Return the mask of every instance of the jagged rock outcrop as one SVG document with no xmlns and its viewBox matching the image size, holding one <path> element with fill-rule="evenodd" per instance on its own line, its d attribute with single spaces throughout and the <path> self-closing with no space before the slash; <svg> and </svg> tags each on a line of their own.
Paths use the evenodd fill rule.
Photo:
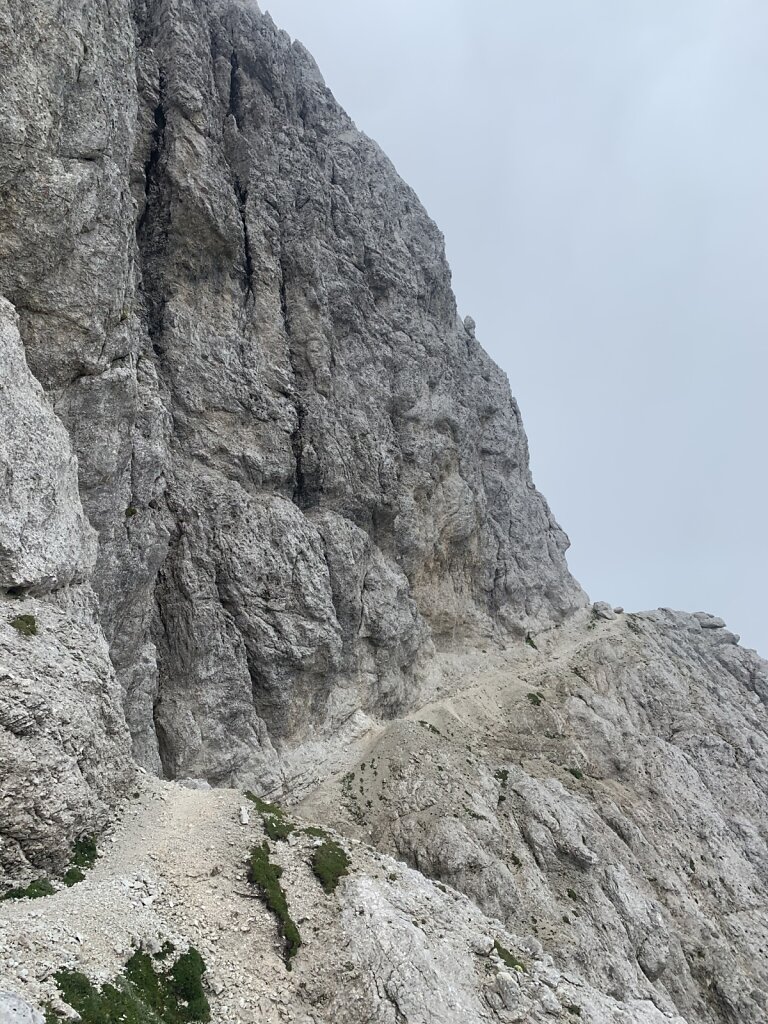
<svg viewBox="0 0 768 1024">
<path fill-rule="evenodd" d="M 562 963 L 600 989 L 622 999 L 645 998 L 691 1022 L 759 1022 L 768 1012 L 768 915 L 768 663 L 737 645 L 737 638 L 711 616 L 664 611 L 639 615 L 599 616 L 535 636 L 534 645 L 500 654 L 454 656 L 445 673 L 459 690 L 417 712 L 420 720 L 392 722 L 366 750 L 352 774 L 329 783 L 305 801 L 306 808 L 472 896 L 485 912 L 514 928 L 527 927 Z"/>
</svg>

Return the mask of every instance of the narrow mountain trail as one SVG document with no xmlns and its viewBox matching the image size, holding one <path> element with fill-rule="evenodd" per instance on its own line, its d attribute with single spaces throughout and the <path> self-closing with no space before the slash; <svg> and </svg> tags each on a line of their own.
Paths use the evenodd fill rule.
<svg viewBox="0 0 768 1024">
<path fill-rule="evenodd" d="M 78 970 L 104 982 L 118 974 L 134 948 L 141 946 L 153 952 L 169 939 L 180 950 L 192 944 L 206 961 L 214 1021 L 294 1021 L 296 1001 L 279 948 L 275 922 L 246 880 L 246 863 L 250 848 L 264 840 L 259 817 L 254 811 L 246 825 L 240 823 L 240 807 L 249 803 L 235 790 L 194 790 L 137 774 L 137 798 L 128 805 L 112 830 L 99 841 L 101 856 L 83 882 L 43 899 L 0 903 L 0 989 L 16 990 L 41 1004 L 55 996 L 50 976 L 62 966 Z M 292 870 L 286 884 L 290 885 L 292 903 L 317 902 L 317 884 L 310 874 Z"/>
</svg>

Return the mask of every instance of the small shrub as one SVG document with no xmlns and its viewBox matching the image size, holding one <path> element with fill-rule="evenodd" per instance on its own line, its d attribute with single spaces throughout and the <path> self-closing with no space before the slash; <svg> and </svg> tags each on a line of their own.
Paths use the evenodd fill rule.
<svg viewBox="0 0 768 1024">
<path fill-rule="evenodd" d="M 506 787 L 509 775 L 508 770 L 500 768 L 493 774 L 497 781 L 499 781 L 502 787 Z"/>
<path fill-rule="evenodd" d="M 85 876 L 84 872 L 79 868 L 75 867 L 68 868 L 63 877 L 64 886 L 70 887 L 84 880 Z"/>
<path fill-rule="evenodd" d="M 314 851 L 311 862 L 312 870 L 320 882 L 326 894 L 334 892 L 341 877 L 348 875 L 350 861 L 344 849 L 336 842 L 327 838 L 324 843 Z"/>
<path fill-rule="evenodd" d="M 285 942 L 285 960 L 289 970 L 291 958 L 296 955 L 302 943 L 298 928 L 290 915 L 285 894 L 280 884 L 283 869 L 269 860 L 269 845 L 265 842 L 260 846 L 254 847 L 250 855 L 248 876 L 250 883 L 255 886 L 268 908 L 277 918 L 279 931 Z"/>
<path fill-rule="evenodd" d="M 578 1005 L 574 1004 L 566 1004 L 565 1009 L 570 1013 L 576 1016 L 581 1016 L 581 1009 Z"/>
<path fill-rule="evenodd" d="M 567 895 L 571 900 L 575 901 L 579 900 L 577 894 L 571 887 L 566 890 Z"/>
<path fill-rule="evenodd" d="M 32 882 L 25 888 L 16 888 L 9 891 L 0 896 L 0 900 L 35 899 L 53 895 L 56 891 L 51 882 L 46 878 L 42 878 Z"/>
<path fill-rule="evenodd" d="M 568 767 L 567 770 L 573 777 L 579 780 L 583 778 L 583 773 L 581 769 L 572 767 Z"/>
<path fill-rule="evenodd" d="M 324 839 L 328 837 L 328 833 L 323 829 L 319 827 L 313 826 L 309 826 L 303 829 L 303 833 L 310 836 L 317 838 L 322 838 Z"/>
<path fill-rule="evenodd" d="M 544 699 L 543 695 L 537 692 L 530 692 L 526 695 L 528 700 L 533 706 L 538 707 L 541 705 Z"/>
<path fill-rule="evenodd" d="M 125 511 L 125 518 L 132 518 L 136 516 L 138 512 L 137 508 L 133 506 L 128 506 Z"/>
<path fill-rule="evenodd" d="M 21 614 L 11 619 L 9 624 L 22 635 L 29 637 L 38 635 L 37 625 L 35 616 L 31 614 Z"/>
<path fill-rule="evenodd" d="M 533 649 L 538 651 L 538 648 L 530 633 L 527 633 L 525 639 L 525 643 Z"/>
</svg>

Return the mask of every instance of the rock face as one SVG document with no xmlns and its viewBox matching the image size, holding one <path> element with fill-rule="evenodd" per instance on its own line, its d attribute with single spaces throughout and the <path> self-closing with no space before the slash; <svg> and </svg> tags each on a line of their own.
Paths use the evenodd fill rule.
<svg viewBox="0 0 768 1024">
<path fill-rule="evenodd" d="M 6 0 L 0 8 L 0 870 L 0 889 L 65 869 L 74 841 L 100 831 L 127 793 L 141 793 L 130 761 L 191 788 L 145 779 L 153 801 L 175 800 L 190 816 L 147 817 L 147 828 L 172 829 L 167 839 L 140 831 L 105 865 L 88 907 L 60 891 L 43 914 L 5 905 L 1 986 L 47 999 L 68 915 L 82 911 L 94 943 L 67 960 L 105 978 L 132 943 L 127 922 L 228 946 L 246 972 L 253 958 L 236 891 L 219 891 L 217 862 L 196 896 L 212 912 L 227 906 L 220 933 L 203 935 L 183 896 L 197 866 L 176 854 L 203 860 L 218 841 L 230 882 L 238 878 L 229 830 L 260 828 L 255 816 L 215 817 L 242 795 L 212 787 L 238 786 L 303 801 L 303 813 L 381 851 L 356 846 L 357 870 L 331 905 L 307 887 L 310 836 L 298 830 L 281 854 L 286 883 L 323 938 L 298 961 L 290 993 L 279 957 L 242 1020 L 283 1020 L 286 999 L 312 1023 L 584 1020 L 584 1024 L 761 1024 L 766 1018 L 768 927 L 768 667 L 708 612 L 629 615 L 600 601 L 591 607 L 565 566 L 566 540 L 531 481 L 525 435 L 505 378 L 476 341 L 473 321 L 458 318 L 440 233 L 382 153 L 338 107 L 309 54 L 246 0 Z M 157 918 L 154 888 L 137 909 L 120 879 L 148 856 L 166 869 L 175 895 Z M 12 950 L 28 935 L 32 976 Z M 0 995 L 0 1016 L 27 1010 Z"/>
<path fill-rule="evenodd" d="M 104 637 L 98 624 L 95 597 L 86 583 L 96 558 L 95 536 L 84 515 L 78 494 L 77 464 L 67 434 L 27 366 L 12 309 L 0 301 L 0 479 L 0 799 L 0 871 L 14 877 L 30 869 L 65 867 L 73 840 L 102 828 L 125 784 L 128 765 L 127 736 L 119 692 Z"/>
<path fill-rule="evenodd" d="M 10 0 L 0 26 L 5 95 L 0 182 L 0 291 L 15 305 L 30 366 L 68 429 L 79 460 L 82 503 L 100 538 L 94 584 L 138 759 L 152 769 L 220 781 L 263 778 L 277 747 L 333 731 L 357 709 L 388 714 L 416 700 L 425 656 L 447 637 L 518 632 L 560 621 L 585 601 L 563 562 L 567 542 L 530 479 L 525 436 L 505 379 L 457 315 L 441 234 L 376 145 L 359 132 L 334 101 L 310 56 L 250 3 L 193 0 L 65 5 L 52 32 L 50 4 Z"/>
<path fill-rule="evenodd" d="M 305 801 L 305 808 L 468 894 L 489 915 L 516 929 L 527 928 L 564 966 L 618 999 L 648 999 L 665 1012 L 677 1012 L 690 1022 L 759 1022 L 768 1014 L 768 916 L 768 664 L 707 617 L 664 611 L 604 619 L 599 609 L 587 624 L 578 621 L 534 638 L 535 645 L 496 656 L 450 655 L 445 675 L 462 688 L 405 719 L 388 725 L 348 775 L 328 783 Z"/>
</svg>

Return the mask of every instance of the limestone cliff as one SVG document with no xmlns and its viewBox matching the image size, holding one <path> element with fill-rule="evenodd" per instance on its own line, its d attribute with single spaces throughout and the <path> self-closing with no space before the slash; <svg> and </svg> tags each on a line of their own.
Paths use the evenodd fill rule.
<svg viewBox="0 0 768 1024">
<path fill-rule="evenodd" d="M 564 565 L 565 538 L 530 480 L 525 436 L 505 379 L 458 317 L 441 235 L 376 145 L 360 133 L 335 102 L 309 55 L 250 3 L 189 0 L 63 4 L 61 18 L 46 4 L 10 2 L 3 23 L 4 142 L 0 165 L 0 292 L 16 306 L 29 364 L 69 432 L 77 456 L 83 506 L 100 539 L 93 581 L 137 756 L 149 768 L 221 782 L 260 777 L 274 761 L 272 747 L 335 730 L 358 709 L 387 714 L 413 702 L 433 642 L 556 623 L 585 601 Z"/>
<path fill-rule="evenodd" d="M 379 148 L 339 108 L 311 58 L 249 0 L 3 0 L 0 5 L 0 884 L 63 871 L 74 843 L 146 796 L 143 823 L 104 863 L 92 889 L 48 898 L 43 917 L 16 905 L 0 916 L 0 986 L 48 1000 L 65 921 L 82 913 L 89 945 L 66 962 L 98 973 L 139 939 L 219 942 L 184 905 L 186 856 L 204 858 L 228 829 L 236 792 L 192 792 L 140 775 L 130 761 L 165 779 L 251 789 L 299 804 L 304 817 L 409 863 L 399 868 L 362 844 L 334 916 L 306 884 L 307 851 L 295 838 L 283 855 L 289 894 L 345 951 L 308 941 L 289 989 L 263 919 L 254 930 L 269 982 L 243 984 L 241 1019 L 443 1024 L 581 1018 L 587 1023 L 759 1024 L 765 1017 L 768 881 L 768 666 L 711 616 L 664 612 L 628 617 L 589 602 L 565 566 L 566 539 L 530 478 L 526 437 L 506 380 L 456 311 L 441 234 Z M 227 888 L 228 954 L 243 966 L 255 953 L 239 933 L 239 895 Z M 122 888 L 127 869 L 149 878 L 145 854 L 161 878 L 137 911 Z M 234 835 L 221 850 L 227 880 L 238 874 Z M 160 801 L 176 801 L 191 817 L 149 813 Z M 214 990 L 217 1019 L 234 1020 L 225 996 Z M 4 946 L 4 932 L 27 946 L 26 960 Z M 174 899 L 144 914 L 165 883 Z M 211 882 L 198 895 L 211 915 Z M 411 950 L 393 968 L 393 949 Z"/>
</svg>

